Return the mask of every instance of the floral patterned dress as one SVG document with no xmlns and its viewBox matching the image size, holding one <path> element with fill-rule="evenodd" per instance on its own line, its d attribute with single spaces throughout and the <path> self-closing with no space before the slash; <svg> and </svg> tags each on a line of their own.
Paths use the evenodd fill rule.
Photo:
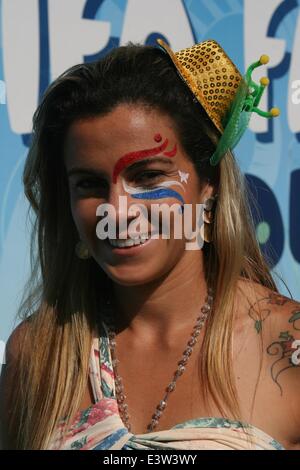
<svg viewBox="0 0 300 470">
<path fill-rule="evenodd" d="M 116 397 L 114 375 L 110 354 L 108 332 L 106 325 L 103 321 L 100 328 L 100 335 L 94 338 L 92 344 L 89 367 L 89 375 L 95 403 L 84 410 L 78 412 L 64 440 L 60 437 L 63 421 L 61 420 L 48 448 L 54 450 L 118 450 L 147 449 L 216 450 L 285 450 L 281 444 L 261 430 L 251 425 L 223 418 L 209 417 L 202 417 L 183 422 L 167 430 L 141 434 L 133 434 L 129 432 L 123 423 L 119 413 Z M 251 441 L 248 440 L 251 434 Z"/>
</svg>

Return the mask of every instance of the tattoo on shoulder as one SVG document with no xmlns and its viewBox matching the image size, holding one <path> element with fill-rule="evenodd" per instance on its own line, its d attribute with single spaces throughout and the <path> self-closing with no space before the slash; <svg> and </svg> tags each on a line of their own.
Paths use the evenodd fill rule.
<svg viewBox="0 0 300 470">
<path fill-rule="evenodd" d="M 293 310 L 291 316 L 288 321 L 290 322 L 288 323 L 292 323 L 293 327 L 295 330 L 300 331 L 300 304 L 299 305 L 299 306 Z M 298 320 L 299 322 L 297 325 Z"/>
<path fill-rule="evenodd" d="M 276 292 L 271 292 L 269 295 L 258 300 L 250 306 L 248 313 L 250 317 L 254 322 L 254 327 L 258 335 L 262 330 L 263 323 L 270 314 L 272 310 L 267 306 L 276 305 L 283 305 L 290 300 L 289 299 Z M 264 306 L 264 308 L 261 308 L 262 303 Z"/>
<path fill-rule="evenodd" d="M 294 336 L 288 331 L 284 331 L 279 334 L 279 339 L 268 346 L 267 351 L 269 355 L 278 357 L 273 363 L 271 367 L 271 376 L 273 380 L 279 388 L 282 396 L 282 387 L 278 380 L 280 375 L 285 371 L 291 368 L 300 367 L 300 340 L 294 338 Z"/>
</svg>

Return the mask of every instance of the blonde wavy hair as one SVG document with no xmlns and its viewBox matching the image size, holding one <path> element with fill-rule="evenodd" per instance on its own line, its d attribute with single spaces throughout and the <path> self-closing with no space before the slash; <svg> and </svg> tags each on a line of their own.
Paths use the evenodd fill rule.
<svg viewBox="0 0 300 470">
<path fill-rule="evenodd" d="M 78 240 L 78 234 L 71 214 L 67 179 L 62 161 L 64 136 L 69 125 L 77 119 L 105 114 L 121 103 L 137 103 L 167 114 L 172 118 L 182 144 L 194 164 L 201 183 L 208 178 L 218 187 L 218 201 L 215 213 L 212 242 L 203 247 L 206 281 L 215 290 L 215 305 L 208 322 L 203 344 L 200 371 L 206 397 L 210 394 L 223 414 L 228 410 L 238 419 L 240 411 L 232 371 L 231 347 L 234 311 L 234 297 L 240 276 L 277 291 L 276 286 L 257 243 L 247 197 L 246 183 L 237 166 L 233 155 L 229 151 L 217 167 L 211 167 L 209 161 L 220 135 L 200 105 L 194 102 L 191 95 L 179 78 L 167 57 L 156 48 L 129 44 L 114 50 L 102 59 L 93 63 L 77 65 L 68 70 L 50 85 L 34 115 L 32 141 L 23 175 L 25 193 L 30 203 L 30 217 L 32 224 L 31 260 L 32 270 L 17 316 L 23 320 L 20 330 L 20 351 L 13 375 L 13 385 L 9 399 L 13 406 L 8 418 L 8 431 L 15 449 L 46 449 L 60 419 L 67 417 L 65 432 L 78 410 L 87 386 L 89 358 L 93 333 L 101 316 L 99 303 L 105 291 L 111 287 L 110 281 L 93 258 L 83 261 L 76 256 L 74 248 Z"/>
</svg>

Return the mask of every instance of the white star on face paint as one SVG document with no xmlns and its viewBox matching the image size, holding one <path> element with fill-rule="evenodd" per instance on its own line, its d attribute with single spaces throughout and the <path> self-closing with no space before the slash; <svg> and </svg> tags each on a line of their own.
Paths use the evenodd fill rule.
<svg viewBox="0 0 300 470">
<path fill-rule="evenodd" d="M 187 183 L 187 180 L 189 176 L 189 173 L 186 173 L 182 172 L 179 170 L 178 172 L 181 179 L 181 182 L 183 182 Z"/>
</svg>

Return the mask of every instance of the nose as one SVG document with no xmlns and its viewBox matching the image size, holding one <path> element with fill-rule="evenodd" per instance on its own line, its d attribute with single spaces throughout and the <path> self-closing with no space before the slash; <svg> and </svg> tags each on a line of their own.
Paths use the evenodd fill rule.
<svg viewBox="0 0 300 470">
<path fill-rule="evenodd" d="M 126 233 L 129 223 L 136 218 L 139 214 L 135 211 L 130 214 L 128 209 L 134 205 L 138 204 L 139 201 L 131 196 L 129 193 L 127 193 L 123 186 L 121 178 L 119 178 L 117 182 L 111 184 L 110 188 L 109 197 L 107 202 L 114 207 L 114 211 L 116 215 L 116 225 L 117 233 Z"/>
</svg>

